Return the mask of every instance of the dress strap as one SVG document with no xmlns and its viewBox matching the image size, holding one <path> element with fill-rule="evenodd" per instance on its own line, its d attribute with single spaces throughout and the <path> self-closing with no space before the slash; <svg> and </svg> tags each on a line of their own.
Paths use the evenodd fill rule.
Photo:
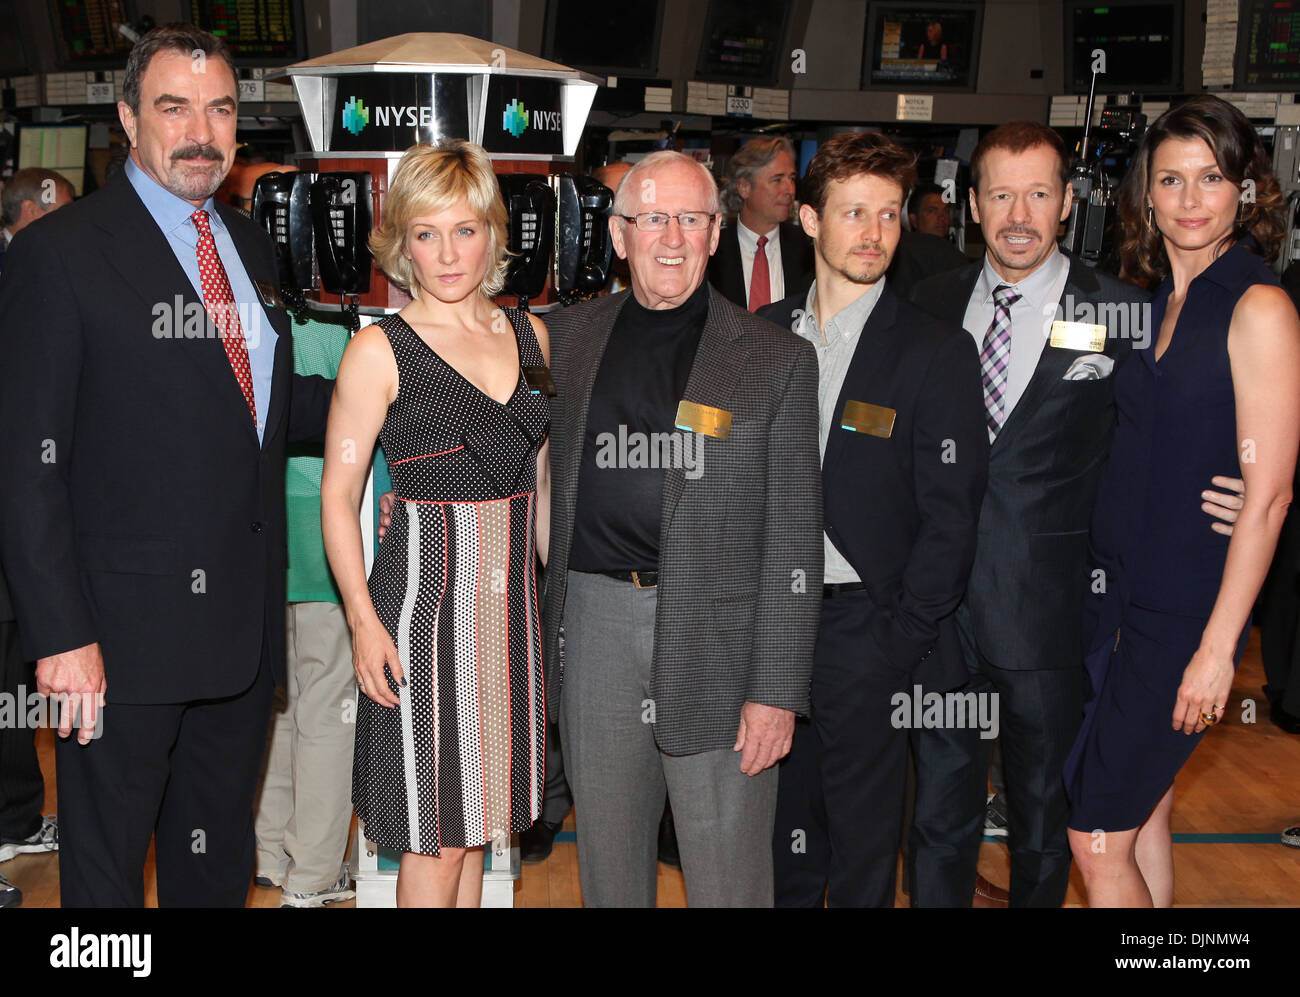
<svg viewBox="0 0 1300 997">
<path fill-rule="evenodd" d="M 545 365 L 545 360 L 534 330 L 526 312 L 521 309 L 513 307 L 506 307 L 502 309 L 510 320 L 516 335 L 521 367 Z"/>
</svg>

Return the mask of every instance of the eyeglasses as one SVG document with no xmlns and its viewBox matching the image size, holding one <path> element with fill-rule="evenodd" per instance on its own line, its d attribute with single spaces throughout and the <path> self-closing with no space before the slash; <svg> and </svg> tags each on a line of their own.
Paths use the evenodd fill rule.
<svg viewBox="0 0 1300 997">
<path fill-rule="evenodd" d="M 640 231 L 649 232 L 661 232 L 666 230 L 671 219 L 677 219 L 680 229 L 685 232 L 706 230 L 713 222 L 715 215 L 698 211 L 673 215 L 662 212 L 645 212 L 633 216 L 619 215 L 624 221 L 635 224 Z"/>
</svg>

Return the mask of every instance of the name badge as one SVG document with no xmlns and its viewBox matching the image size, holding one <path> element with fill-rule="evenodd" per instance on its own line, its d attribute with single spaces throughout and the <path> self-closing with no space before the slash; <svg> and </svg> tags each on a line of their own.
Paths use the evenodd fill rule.
<svg viewBox="0 0 1300 997">
<path fill-rule="evenodd" d="M 522 372 L 530 392 L 535 395 L 544 395 L 548 397 L 555 397 L 557 393 L 556 387 L 548 367 L 544 365 L 524 366 Z"/>
<path fill-rule="evenodd" d="M 675 419 L 676 428 L 687 431 L 695 432 L 721 440 L 726 440 L 729 436 L 732 420 L 732 413 L 722 409 L 682 400 L 679 404 Z"/>
<path fill-rule="evenodd" d="M 1105 325 L 1058 321 L 1054 321 L 1051 328 L 1050 345 L 1053 347 L 1095 353 L 1104 352 L 1107 330 Z"/>
<path fill-rule="evenodd" d="M 259 280 L 252 281 L 263 306 L 282 310 L 286 310 L 286 306 L 279 292 L 272 283 Z"/>
<path fill-rule="evenodd" d="M 896 417 L 896 410 L 882 406 L 851 400 L 846 402 L 842 416 L 841 428 L 849 431 L 866 433 L 880 438 L 890 438 Z"/>
</svg>

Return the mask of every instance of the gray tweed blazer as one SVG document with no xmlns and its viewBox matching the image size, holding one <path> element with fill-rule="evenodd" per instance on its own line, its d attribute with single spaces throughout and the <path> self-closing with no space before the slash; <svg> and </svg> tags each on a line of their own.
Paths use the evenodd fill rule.
<svg viewBox="0 0 1300 997">
<path fill-rule="evenodd" d="M 747 313 L 710 288 L 708 315 L 686 389 L 685 400 L 726 410 L 734 416 L 727 440 L 704 437 L 703 473 L 689 480 L 682 469 L 668 470 L 663 490 L 658 593 L 651 691 L 655 704 L 655 736 L 660 749 L 671 754 L 691 754 L 733 746 L 743 703 L 749 701 L 807 713 L 814 642 L 819 622 L 823 567 L 822 503 L 817 401 L 818 367 L 813 346 L 789 331 Z M 543 606 L 548 712 L 557 715 L 563 672 L 564 608 L 580 466 L 593 383 L 616 319 L 630 291 L 545 314 L 551 345 L 551 367 L 558 394 L 552 402 L 550 450 L 552 489 L 550 547 Z"/>
</svg>

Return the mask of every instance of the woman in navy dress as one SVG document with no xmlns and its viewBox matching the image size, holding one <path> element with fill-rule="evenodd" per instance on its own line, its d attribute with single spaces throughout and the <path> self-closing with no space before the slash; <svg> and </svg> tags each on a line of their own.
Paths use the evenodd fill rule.
<svg viewBox="0 0 1300 997">
<path fill-rule="evenodd" d="M 1265 262 L 1275 259 L 1284 231 L 1281 194 L 1267 155 L 1246 118 L 1228 103 L 1206 94 L 1193 98 L 1163 114 L 1143 137 L 1120 195 L 1123 276 L 1147 284 L 1158 282 L 1149 329 L 1155 337 L 1117 373 L 1118 429 L 1096 507 L 1090 540 L 1094 562 L 1087 665 L 1091 691 L 1084 722 L 1065 771 L 1072 808 L 1070 839 L 1092 906 L 1171 906 L 1173 899 L 1173 864 L 1170 828 L 1174 778 L 1208 728 L 1222 720 L 1248 629 L 1251 608 L 1267 572 L 1289 503 L 1300 432 L 1300 318 Z M 1246 484 L 1245 499 L 1233 531 L 1208 527 L 1195 499 L 1204 481 L 1236 464 Z"/>
</svg>

